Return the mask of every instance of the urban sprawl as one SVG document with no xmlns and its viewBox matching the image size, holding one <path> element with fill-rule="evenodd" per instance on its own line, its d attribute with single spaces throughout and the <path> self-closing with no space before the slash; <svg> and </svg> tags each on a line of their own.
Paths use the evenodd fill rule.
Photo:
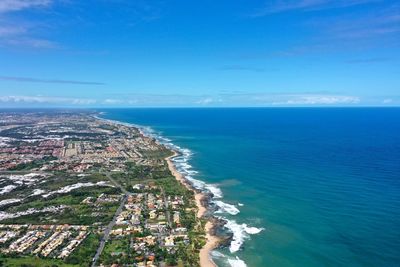
<svg viewBox="0 0 400 267">
<path fill-rule="evenodd" d="M 0 115 L 0 266 L 178 266 L 199 266 L 199 250 L 205 243 L 204 227 L 205 221 L 196 218 L 196 208 L 193 193 L 176 180 L 169 169 L 166 158 L 172 155 L 171 151 L 151 138 L 144 136 L 138 128 L 99 119 L 90 113 L 66 112 L 22 112 L 2 111 Z"/>
</svg>

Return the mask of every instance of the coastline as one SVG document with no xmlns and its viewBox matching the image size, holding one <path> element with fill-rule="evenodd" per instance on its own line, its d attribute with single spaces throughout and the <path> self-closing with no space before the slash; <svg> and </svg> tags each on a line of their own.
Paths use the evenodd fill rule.
<svg viewBox="0 0 400 267">
<path fill-rule="evenodd" d="M 172 161 L 172 157 L 173 158 L 180 155 L 175 149 L 168 147 L 169 150 L 173 152 L 173 155 L 166 157 L 165 159 L 168 165 L 168 167 L 174 177 L 178 181 L 183 185 L 190 191 L 194 192 L 194 196 L 197 208 L 197 218 L 203 218 L 207 211 L 207 207 L 203 204 L 203 200 L 207 197 L 205 193 L 195 189 L 181 173 L 177 170 L 175 165 Z M 205 233 L 206 243 L 200 250 L 199 254 L 201 267 L 217 267 L 210 255 L 212 250 L 218 247 L 224 240 L 219 237 L 212 234 L 214 229 L 219 226 L 213 221 L 208 219 L 204 227 Z M 102 120 L 114 124 L 120 124 L 125 125 L 129 127 L 133 127 L 139 130 L 141 134 L 145 136 L 151 138 L 155 138 L 143 132 L 143 129 L 139 125 L 135 125 L 130 123 L 125 123 L 118 121 L 111 120 L 99 117 L 100 116 L 92 116 L 96 119 Z"/>
<path fill-rule="evenodd" d="M 205 225 L 206 240 L 206 244 L 201 249 L 199 254 L 200 260 L 200 267 L 218 267 L 213 261 L 210 256 L 211 251 L 216 248 L 219 244 L 221 240 L 216 236 L 211 234 L 212 230 L 215 226 L 209 219 Z M 171 172 L 175 178 L 189 190 L 193 191 L 195 195 L 195 199 L 196 205 L 198 209 L 197 214 L 197 218 L 202 218 L 205 214 L 207 212 L 207 208 L 203 205 L 202 200 L 206 197 L 203 193 L 195 190 L 189 185 L 187 181 L 181 173 L 177 171 L 171 159 L 179 155 L 177 152 L 172 150 L 174 154 L 166 158 L 165 159 Z"/>
</svg>

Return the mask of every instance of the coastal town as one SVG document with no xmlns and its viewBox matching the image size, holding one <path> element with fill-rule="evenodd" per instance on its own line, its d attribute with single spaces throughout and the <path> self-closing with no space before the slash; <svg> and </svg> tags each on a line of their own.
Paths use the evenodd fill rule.
<svg viewBox="0 0 400 267">
<path fill-rule="evenodd" d="M 200 251 L 206 243 L 205 220 L 198 217 L 199 206 L 196 202 L 195 193 L 177 179 L 171 170 L 171 163 L 167 159 L 174 155 L 172 151 L 151 138 L 144 135 L 139 128 L 101 119 L 89 112 L 4 112 L 0 113 L 0 266 L 200 266 Z"/>
</svg>

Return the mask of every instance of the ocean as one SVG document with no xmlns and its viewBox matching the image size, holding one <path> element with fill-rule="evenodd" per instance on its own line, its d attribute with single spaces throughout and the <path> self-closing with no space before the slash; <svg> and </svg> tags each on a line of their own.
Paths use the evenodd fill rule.
<svg viewBox="0 0 400 267">
<path fill-rule="evenodd" d="M 400 266 L 400 108 L 205 108 L 143 109 L 102 109 L 104 118 L 145 126 L 147 131 L 166 143 L 175 145 L 185 153 L 175 162 L 196 186 L 215 192 L 213 201 L 219 208 L 215 215 L 226 219 L 228 229 L 234 234 L 230 246 L 212 252 L 212 257 L 219 266 L 294 266 L 298 267 L 331 266 Z"/>
</svg>

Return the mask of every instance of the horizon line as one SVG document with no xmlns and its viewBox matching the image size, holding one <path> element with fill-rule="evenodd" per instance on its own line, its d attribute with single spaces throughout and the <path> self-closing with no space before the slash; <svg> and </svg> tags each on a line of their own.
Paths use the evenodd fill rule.
<svg viewBox="0 0 400 267">
<path fill-rule="evenodd" d="M 61 106 L 35 107 L 36 106 L 26 107 L 0 107 L 0 110 L 8 110 L 12 109 L 16 110 L 37 109 L 60 109 L 83 110 L 106 109 L 253 109 L 251 108 L 258 109 L 279 109 L 302 108 L 328 108 L 326 109 L 333 108 L 400 108 L 400 105 L 385 106 L 381 105 L 343 106 L 328 106 L 324 105 L 322 106 L 148 106 L 126 107 L 127 106 L 121 107 L 83 107 Z"/>
</svg>

